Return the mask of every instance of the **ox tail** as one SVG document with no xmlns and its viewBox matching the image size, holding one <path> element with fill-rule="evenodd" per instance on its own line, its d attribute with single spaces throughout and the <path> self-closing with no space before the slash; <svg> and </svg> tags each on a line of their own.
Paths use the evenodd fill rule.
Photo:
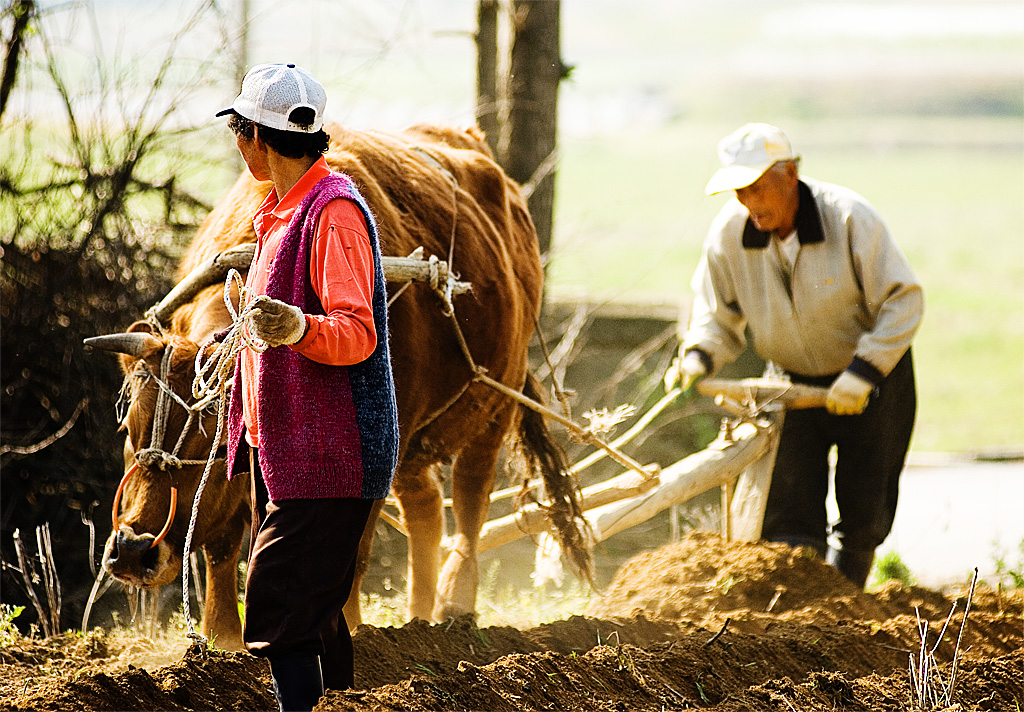
<svg viewBox="0 0 1024 712">
<path fill-rule="evenodd" d="M 592 585 L 596 582 L 592 550 L 593 537 L 589 524 L 583 514 L 580 490 L 575 476 L 571 474 L 567 456 L 561 446 L 553 439 L 542 414 L 524 405 L 521 409 L 519 436 L 530 474 L 541 476 L 548 502 L 545 507 L 562 550 L 575 573 Z M 527 397 L 538 402 L 543 402 L 542 386 L 533 374 L 528 372 L 523 394 Z"/>
</svg>

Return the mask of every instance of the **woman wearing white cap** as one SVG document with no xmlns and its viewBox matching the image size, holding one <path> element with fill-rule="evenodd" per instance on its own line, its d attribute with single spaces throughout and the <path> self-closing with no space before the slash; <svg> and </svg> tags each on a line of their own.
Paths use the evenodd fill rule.
<svg viewBox="0 0 1024 712">
<path fill-rule="evenodd" d="M 678 355 L 665 375 L 666 389 L 680 381 L 684 389 L 738 357 L 745 347 L 749 327 L 757 354 L 784 370 L 793 382 L 829 386 L 827 407 L 786 413 L 761 535 L 766 540 L 813 547 L 857 586 L 864 587 L 877 548 L 891 531 L 900 479 L 917 407 L 910 345 L 923 316 L 923 288 L 876 210 L 861 196 L 845 188 L 799 176 L 797 157 L 784 133 L 773 125 L 747 124 L 723 139 L 717 147 L 722 166 L 706 186 L 709 195 L 733 190 L 735 195 L 713 221 L 691 286 L 696 294 Z M 840 516 L 829 531 L 825 507 L 829 476 L 829 452 L 834 445 L 838 451 L 834 488 Z"/>
<path fill-rule="evenodd" d="M 375 501 L 387 497 L 397 460 L 398 437 L 397 412 L 388 345 L 386 294 L 377 230 L 367 204 L 348 177 L 331 171 L 323 157 L 329 140 L 322 128 L 327 92 L 309 72 L 290 64 L 263 64 L 250 69 L 232 106 L 217 114 L 228 115 L 238 148 L 254 178 L 274 185 L 254 216 L 257 245 L 246 281 L 254 335 L 269 345 L 263 353 L 245 348 L 239 355 L 230 401 L 228 473 L 252 473 L 252 533 L 245 596 L 244 643 L 252 654 L 268 658 L 280 710 L 311 710 L 327 688 L 344 689 L 353 686 L 352 643 L 342 609 L 352 587 L 359 541 Z"/>
</svg>

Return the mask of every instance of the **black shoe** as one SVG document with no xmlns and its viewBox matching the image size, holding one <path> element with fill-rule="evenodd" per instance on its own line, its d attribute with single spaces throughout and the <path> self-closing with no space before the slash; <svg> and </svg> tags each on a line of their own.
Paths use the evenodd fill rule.
<svg viewBox="0 0 1024 712">
<path fill-rule="evenodd" d="M 874 550 L 838 549 L 830 548 L 827 555 L 827 563 L 835 568 L 860 589 L 863 590 L 872 567 L 875 554 Z"/>
<path fill-rule="evenodd" d="M 324 694 L 324 689 L 319 654 L 304 652 L 296 652 L 281 656 L 271 656 L 269 660 L 275 695 L 278 702 L 280 712 L 310 712 Z"/>
</svg>

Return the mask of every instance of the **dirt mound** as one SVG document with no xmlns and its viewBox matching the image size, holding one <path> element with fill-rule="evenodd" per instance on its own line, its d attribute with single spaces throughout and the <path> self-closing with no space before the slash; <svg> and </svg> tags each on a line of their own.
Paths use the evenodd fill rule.
<svg viewBox="0 0 1024 712">
<path fill-rule="evenodd" d="M 696 621 L 717 620 L 736 611 L 771 613 L 777 615 L 827 603 L 848 619 L 884 620 L 889 615 L 876 599 L 862 592 L 808 549 L 753 542 L 727 542 L 717 535 L 706 532 L 693 532 L 681 541 L 632 557 L 619 571 L 600 600 L 591 606 L 590 613 L 598 617 L 643 615 L 660 619 Z"/>
<path fill-rule="evenodd" d="M 921 649 L 920 626 L 926 621 L 940 676 L 947 679 L 964 618 L 965 597 L 891 584 L 873 594 L 861 593 L 819 560 L 783 546 L 727 543 L 710 534 L 692 534 L 683 541 L 633 558 L 618 574 L 604 596 L 592 604 L 589 617 L 577 616 L 527 630 L 504 627 L 479 628 L 469 616 L 436 626 L 416 621 L 399 628 L 362 627 L 355 633 L 357 691 L 327 693 L 318 710 L 573 710 L 672 710 L 703 708 L 721 712 L 744 710 L 900 710 L 916 706 L 907 671 L 908 659 Z M 190 648 L 174 663 L 148 671 L 128 662 L 135 655 L 157 660 L 161 646 L 96 633 L 84 638 L 68 635 L 43 641 L 17 640 L 0 648 L 0 710 L 196 710 L 219 709 L 271 710 L 275 708 L 266 662 L 251 656 Z M 1024 703 L 1024 591 L 1008 593 L 979 589 L 971 600 L 971 612 L 962 633 L 953 706 L 958 709 L 1016 709 Z M 948 616 L 942 641 L 935 643 Z"/>
</svg>

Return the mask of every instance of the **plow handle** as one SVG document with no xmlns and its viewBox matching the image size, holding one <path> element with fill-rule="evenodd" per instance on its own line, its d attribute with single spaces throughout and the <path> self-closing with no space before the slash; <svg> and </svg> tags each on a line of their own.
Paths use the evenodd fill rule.
<svg viewBox="0 0 1024 712">
<path fill-rule="evenodd" d="M 716 397 L 721 396 L 742 403 L 747 402 L 752 399 L 758 404 L 769 400 L 781 403 L 788 409 L 795 409 L 825 407 L 828 388 L 801 384 L 795 384 L 780 380 L 760 378 L 746 379 L 704 379 L 698 382 L 696 388 L 701 394 Z"/>
</svg>

